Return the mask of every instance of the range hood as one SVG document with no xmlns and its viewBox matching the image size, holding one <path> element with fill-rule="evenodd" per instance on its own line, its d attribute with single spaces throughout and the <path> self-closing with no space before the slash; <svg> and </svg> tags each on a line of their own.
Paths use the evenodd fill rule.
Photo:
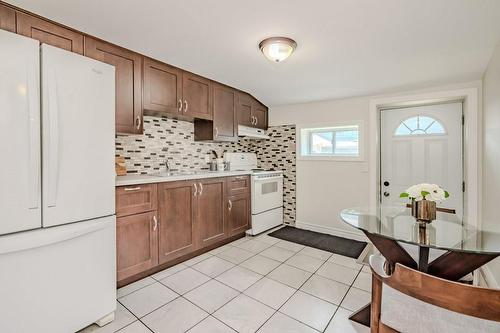
<svg viewBox="0 0 500 333">
<path fill-rule="evenodd" d="M 265 130 L 241 125 L 238 125 L 238 136 L 254 139 L 268 139 L 270 138 L 267 134 L 266 136 Z"/>
</svg>

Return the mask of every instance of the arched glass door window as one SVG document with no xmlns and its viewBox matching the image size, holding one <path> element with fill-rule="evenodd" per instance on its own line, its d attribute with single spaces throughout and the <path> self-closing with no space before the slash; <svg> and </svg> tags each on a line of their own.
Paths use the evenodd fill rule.
<svg viewBox="0 0 500 333">
<path fill-rule="evenodd" d="M 395 136 L 420 135 L 427 135 L 446 134 L 444 127 L 439 121 L 433 118 L 426 116 L 415 116 L 402 121 L 395 131 Z"/>
</svg>

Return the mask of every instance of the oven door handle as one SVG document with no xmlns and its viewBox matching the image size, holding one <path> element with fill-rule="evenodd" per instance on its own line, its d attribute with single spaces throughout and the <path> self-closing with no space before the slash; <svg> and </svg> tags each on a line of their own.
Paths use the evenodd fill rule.
<svg viewBox="0 0 500 333">
<path fill-rule="evenodd" d="M 283 180 L 283 176 L 278 176 L 280 177 L 266 178 L 254 178 L 253 181 L 258 182 L 270 182 Z"/>
</svg>

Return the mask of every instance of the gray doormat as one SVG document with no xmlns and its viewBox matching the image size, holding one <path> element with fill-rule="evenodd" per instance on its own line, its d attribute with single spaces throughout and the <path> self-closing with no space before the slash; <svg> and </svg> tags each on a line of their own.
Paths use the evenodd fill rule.
<svg viewBox="0 0 500 333">
<path fill-rule="evenodd" d="M 323 250 L 357 259 L 361 254 L 367 244 L 366 242 L 357 241 L 340 237 L 297 228 L 286 226 L 269 234 L 269 236 L 297 243 L 303 245 Z"/>
</svg>

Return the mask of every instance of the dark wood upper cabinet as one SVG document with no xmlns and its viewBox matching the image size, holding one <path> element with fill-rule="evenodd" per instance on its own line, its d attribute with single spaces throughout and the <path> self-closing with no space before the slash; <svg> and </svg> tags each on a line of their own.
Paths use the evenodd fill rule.
<svg viewBox="0 0 500 333">
<path fill-rule="evenodd" d="M 77 53 L 82 54 L 84 53 L 84 38 L 82 34 L 36 17 L 31 16 L 21 12 L 17 12 L 17 33 L 38 40 L 42 43 L 44 43 Z"/>
<path fill-rule="evenodd" d="M 144 81 L 143 104 L 144 110 L 159 112 L 173 113 L 174 114 L 182 112 L 183 108 L 182 93 L 182 70 L 165 64 L 155 60 L 145 57 L 144 60 Z"/>
<path fill-rule="evenodd" d="M 158 255 L 157 234 L 158 226 L 156 218 L 156 211 L 152 211 L 118 218 L 116 224 L 117 267 L 117 280 L 119 281 L 149 269 L 158 265 Z"/>
<path fill-rule="evenodd" d="M 225 192 L 225 180 L 221 178 L 215 178 L 217 179 L 201 180 L 198 183 L 198 187 L 196 214 L 196 220 L 198 235 L 198 247 L 204 247 L 216 243 L 226 238 L 227 232 L 225 221 L 225 206 L 224 202 Z"/>
<path fill-rule="evenodd" d="M 248 192 L 247 193 L 234 195 L 227 197 L 227 202 L 228 206 L 227 213 L 228 236 L 231 236 L 245 232 L 250 226 L 250 198 Z"/>
<path fill-rule="evenodd" d="M 238 93 L 237 114 L 237 120 L 239 124 L 246 126 L 255 127 L 265 129 L 267 129 L 268 109 L 258 101 L 250 95 L 246 93 L 242 92 Z"/>
<path fill-rule="evenodd" d="M 252 114 L 254 117 L 254 126 L 258 128 L 267 129 L 268 127 L 267 120 L 268 122 L 268 108 L 259 102 L 255 100 L 253 105 L 252 108 Z"/>
<path fill-rule="evenodd" d="M 182 111 L 184 116 L 203 119 L 212 119 L 212 96 L 211 92 L 212 86 L 212 82 L 208 79 L 196 75 L 188 72 L 184 72 L 182 81 L 183 103 Z"/>
<path fill-rule="evenodd" d="M 0 4 L 0 29 L 6 30 L 12 32 L 16 32 L 16 14 L 15 10 Z"/>
<path fill-rule="evenodd" d="M 240 92 L 238 93 L 237 112 L 237 123 L 246 126 L 253 126 L 252 121 L 252 109 L 253 101 L 252 97 L 248 94 Z"/>
<path fill-rule="evenodd" d="M 236 114 L 236 90 L 219 84 L 213 84 L 213 112 L 214 138 L 217 140 L 237 140 L 237 122 L 235 118 Z"/>
<path fill-rule="evenodd" d="M 143 130 L 142 115 L 142 56 L 129 50 L 114 45 L 106 42 L 89 37 L 85 37 L 85 55 L 89 57 L 109 64 L 115 66 L 115 98 L 116 102 L 115 107 L 115 116 L 116 132 L 126 134 L 142 134 Z"/>
<path fill-rule="evenodd" d="M 201 119 L 195 119 L 194 124 L 194 133 L 195 141 L 237 141 L 237 134 L 236 107 L 237 97 L 237 93 L 235 89 L 216 83 L 212 83 L 212 103 L 213 121 Z"/>
<path fill-rule="evenodd" d="M 161 264 L 190 253 L 196 249 L 196 236 L 194 224 L 195 201 L 196 201 L 193 182 L 180 181 L 163 183 L 158 185 L 159 209 L 159 263 Z"/>
</svg>

